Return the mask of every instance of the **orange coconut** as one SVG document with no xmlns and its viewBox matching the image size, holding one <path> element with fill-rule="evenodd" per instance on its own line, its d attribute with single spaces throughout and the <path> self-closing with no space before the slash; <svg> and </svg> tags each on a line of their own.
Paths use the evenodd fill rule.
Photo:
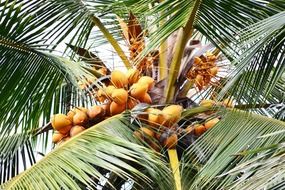
<svg viewBox="0 0 285 190">
<path fill-rule="evenodd" d="M 70 127 L 72 124 L 71 120 L 66 116 L 68 115 L 62 114 L 57 114 L 53 116 L 52 115 L 51 122 L 52 126 L 55 130 L 59 131 L 64 134 L 70 129 Z"/>
<path fill-rule="evenodd" d="M 130 69 L 128 70 L 126 75 L 128 79 L 128 83 L 131 85 L 135 83 L 139 80 L 140 76 L 140 74 L 139 70 L 135 69 Z"/>
<path fill-rule="evenodd" d="M 121 105 L 116 103 L 117 102 L 112 101 L 114 102 L 111 102 L 110 107 L 110 113 L 111 115 L 115 115 L 123 112 L 123 110 L 124 112 L 126 108 L 125 105 Z"/>
<path fill-rule="evenodd" d="M 206 129 L 210 129 L 211 128 L 215 125 L 220 121 L 218 118 L 213 118 L 215 119 L 212 119 L 208 121 L 204 124 Z"/>
<path fill-rule="evenodd" d="M 54 133 L 52 137 L 52 142 L 56 144 L 57 143 L 61 141 L 66 135 L 59 133 Z"/>
<path fill-rule="evenodd" d="M 162 111 L 162 112 L 164 116 L 164 125 L 168 126 L 169 127 L 171 126 L 180 120 L 182 111 L 183 111 L 183 107 L 179 105 L 172 105 L 165 107 Z"/>
<path fill-rule="evenodd" d="M 147 93 L 145 93 L 144 96 L 139 99 L 140 101 L 144 103 L 151 104 L 152 102 L 152 100 L 149 94 Z"/>
<path fill-rule="evenodd" d="M 206 130 L 205 126 L 201 124 L 198 124 L 194 126 L 194 134 L 197 136 L 201 136 Z"/>
<path fill-rule="evenodd" d="M 178 142 L 178 138 L 177 134 L 174 133 L 172 134 L 166 138 L 166 139 L 163 143 L 163 145 L 169 149 L 171 149 L 175 148 Z"/>
<path fill-rule="evenodd" d="M 143 84 L 147 84 L 148 86 L 148 90 L 150 90 L 154 85 L 155 84 L 154 79 L 148 76 L 142 76 L 138 81 L 138 83 Z"/>
<path fill-rule="evenodd" d="M 104 110 L 101 106 L 95 105 L 96 106 L 92 106 L 89 110 L 88 108 L 87 114 L 90 120 L 91 119 L 95 119 L 97 116 L 100 117 L 103 115 L 104 115 Z"/>
<path fill-rule="evenodd" d="M 76 125 L 72 127 L 70 131 L 70 137 L 72 137 L 80 133 L 86 129 L 82 126 Z"/>
<path fill-rule="evenodd" d="M 73 122 L 73 118 L 76 112 L 75 109 L 71 109 L 67 114 L 68 119 Z"/>
<path fill-rule="evenodd" d="M 128 92 L 125 90 L 121 88 L 119 89 L 114 89 L 112 93 L 112 100 L 116 103 L 121 105 L 126 104 L 126 103 L 128 99 Z"/>
<path fill-rule="evenodd" d="M 156 127 L 160 126 L 164 119 L 162 111 L 158 109 L 152 108 L 150 108 L 147 110 L 148 114 L 148 120 L 149 124 Z"/>
<path fill-rule="evenodd" d="M 111 85 L 110 85 L 106 87 L 105 86 L 104 91 L 105 95 L 110 98 L 111 97 L 113 92 L 116 88 L 115 86 Z"/>
<path fill-rule="evenodd" d="M 81 125 L 85 124 L 88 120 L 88 116 L 87 116 L 86 112 L 82 111 L 78 109 L 77 111 L 76 109 L 76 113 L 73 118 L 73 124 L 76 125 Z"/>
<path fill-rule="evenodd" d="M 115 86 L 118 88 L 123 88 L 128 85 L 128 79 L 126 75 L 122 72 L 118 70 L 113 70 L 115 71 L 111 72 L 111 81 L 114 85 Z"/>
<path fill-rule="evenodd" d="M 132 85 L 130 89 L 130 92 L 131 96 L 137 99 L 139 99 L 144 98 L 145 94 L 146 94 L 148 89 L 148 85 L 143 83 L 139 84 L 140 83 L 136 83 Z"/>
</svg>

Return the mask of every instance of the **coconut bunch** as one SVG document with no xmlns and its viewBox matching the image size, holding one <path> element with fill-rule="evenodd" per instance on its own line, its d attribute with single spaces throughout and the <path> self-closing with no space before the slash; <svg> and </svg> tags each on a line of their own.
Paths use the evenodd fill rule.
<svg viewBox="0 0 285 190">
<path fill-rule="evenodd" d="M 115 115 L 121 113 L 127 109 L 131 109 L 139 103 L 146 103 L 151 104 L 152 100 L 148 92 L 154 86 L 155 82 L 151 77 L 147 76 L 140 76 L 139 70 L 135 69 L 128 69 L 127 73 L 117 70 L 111 71 L 111 84 L 103 88 L 98 90 L 96 95 L 96 99 L 100 102 L 108 104 L 110 108 L 109 109 L 111 115 Z"/>
<path fill-rule="evenodd" d="M 178 140 L 178 133 L 179 129 L 178 122 L 181 118 L 182 110 L 183 112 L 183 107 L 179 105 L 171 105 L 163 108 L 162 110 L 154 108 L 148 108 L 145 113 L 138 116 L 138 119 L 144 123 L 148 123 L 147 127 L 141 127 L 133 133 L 135 136 L 149 144 L 153 149 L 158 150 L 158 146 L 154 142 L 150 140 L 155 138 L 160 145 L 169 149 L 176 147 Z"/>
<path fill-rule="evenodd" d="M 129 53 L 129 60 L 134 62 L 138 60 L 136 60 L 143 51 L 145 48 L 145 38 L 147 34 L 147 33 L 143 32 L 143 30 L 142 26 L 137 18 L 134 14 L 130 12 L 129 17 L 126 22 L 122 19 L 118 17 L 117 18 L 122 31 L 122 35 L 125 40 L 128 47 Z M 136 66 L 137 69 L 141 71 L 145 72 L 152 69 L 152 67 L 155 61 L 158 57 L 158 53 L 153 54 L 153 52 L 148 54 L 140 60 Z"/>
<path fill-rule="evenodd" d="M 209 129 L 216 125 L 216 124 L 221 120 L 217 117 L 212 119 L 205 121 L 207 122 L 191 125 L 189 125 L 185 130 L 186 134 L 190 134 L 192 133 L 197 136 L 201 136 L 204 133 Z"/>
<path fill-rule="evenodd" d="M 61 144 L 61 143 L 66 141 L 85 130 L 87 128 L 105 119 L 108 110 L 106 110 L 106 105 L 95 105 L 88 109 L 86 108 L 81 107 L 75 108 L 69 111 L 66 115 L 64 114 L 56 114 L 51 117 L 51 124 L 55 132 L 53 135 L 52 139 L 53 143 L 57 144 Z"/>
<path fill-rule="evenodd" d="M 185 130 L 187 135 L 188 134 L 192 133 L 197 136 L 201 136 L 204 133 L 209 129 L 216 125 L 220 120 L 219 117 L 216 117 L 209 120 L 207 120 L 203 123 L 196 124 L 192 125 L 189 125 Z M 222 106 L 230 108 L 232 108 L 234 107 L 233 100 L 232 100 L 228 98 L 220 102 L 217 102 L 213 100 L 203 100 L 200 102 L 200 106 L 205 107 Z M 205 112 L 206 115 L 208 115 L 212 114 L 212 111 L 208 111 L 210 112 Z"/>
<path fill-rule="evenodd" d="M 199 57 L 196 57 L 195 56 L 193 65 L 187 74 L 187 78 L 192 81 L 194 81 L 195 85 L 199 91 L 200 91 L 209 84 L 210 84 L 212 78 L 213 78 L 217 75 L 218 71 L 218 68 L 216 64 L 217 57 L 213 54 L 211 52 L 207 52 L 206 54 Z"/>
</svg>

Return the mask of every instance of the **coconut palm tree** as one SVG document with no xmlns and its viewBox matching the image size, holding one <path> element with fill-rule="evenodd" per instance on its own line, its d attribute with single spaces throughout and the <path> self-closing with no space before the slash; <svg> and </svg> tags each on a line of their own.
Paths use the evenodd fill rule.
<svg viewBox="0 0 285 190">
<path fill-rule="evenodd" d="M 285 47 L 285 0 L 247 1 L 221 0 L 111 0 L 107 1 L 91 0 L 0 0 L 0 174 L 0 189 L 178 189 L 283 189 L 285 160 L 284 145 L 284 129 Z M 133 108 L 107 118 L 103 116 L 89 124 L 83 132 L 55 146 L 51 139 L 53 128 L 49 118 L 54 114 L 61 113 L 66 114 L 73 108 L 89 107 L 100 104 L 99 91 L 110 84 L 110 75 L 113 69 L 121 70 L 135 68 L 143 75 L 152 77 L 155 81 L 155 85 L 149 92 L 152 104 L 139 103 Z M 136 134 L 142 127 L 151 128 L 152 124 L 144 121 L 143 116 L 149 107 L 163 108 L 175 104 L 183 105 L 183 111 L 176 126 L 161 131 L 160 138 L 149 138 L 143 133 Z M 167 146 L 166 142 L 173 133 L 179 137 L 176 146 Z M 205 123 L 214 118 L 219 118 L 219 122 L 205 132 Z M 96 52 L 111 46 L 112 51 Z"/>
</svg>

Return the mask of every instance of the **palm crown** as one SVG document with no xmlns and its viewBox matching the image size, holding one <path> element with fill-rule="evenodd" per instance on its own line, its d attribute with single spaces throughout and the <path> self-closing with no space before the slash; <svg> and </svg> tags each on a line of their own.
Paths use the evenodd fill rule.
<svg viewBox="0 0 285 190">
<path fill-rule="evenodd" d="M 138 0 L 103 1 L 93 0 L 0 0 L 0 131 L 0 189 L 176 189 L 282 189 L 284 172 L 284 84 L 285 0 L 264 1 L 202 0 Z M 67 130 L 58 127 L 51 115 L 83 112 L 86 107 L 90 111 L 83 114 L 83 121 L 72 115 Z M 61 142 L 54 146 L 51 139 L 53 128 L 58 130 Z M 112 52 L 96 53 L 96 49 L 112 46 Z M 124 82 L 124 74 L 113 74 L 125 70 L 129 71 Z M 71 126 L 74 132 L 71 139 L 66 138 L 70 132 Z M 144 77 L 148 77 L 145 87 L 142 81 Z M 108 88 L 118 92 L 107 93 Z M 76 129 L 70 125 L 83 126 Z M 114 67 L 109 65 L 115 61 Z"/>
</svg>

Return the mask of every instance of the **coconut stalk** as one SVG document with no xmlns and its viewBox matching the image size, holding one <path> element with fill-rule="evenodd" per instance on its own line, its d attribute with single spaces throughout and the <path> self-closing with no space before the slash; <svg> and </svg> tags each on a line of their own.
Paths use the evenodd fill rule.
<svg viewBox="0 0 285 190">
<path fill-rule="evenodd" d="M 179 162 L 178 158 L 177 151 L 176 149 L 168 149 L 168 153 L 171 167 L 175 182 L 176 190 L 181 190 L 181 179 L 179 167 Z"/>
<path fill-rule="evenodd" d="M 170 68 L 169 77 L 165 90 L 165 94 L 164 95 L 166 104 L 167 103 L 171 103 L 173 100 L 176 88 L 176 83 L 181 64 L 181 60 L 183 56 L 184 50 L 188 40 L 191 36 L 193 32 L 193 25 L 196 15 L 196 13 L 200 5 L 201 0 L 196 0 L 192 9 L 191 12 L 190 16 L 185 26 L 185 27 L 179 29 L 174 49 L 174 53 Z"/>
<path fill-rule="evenodd" d="M 132 68 L 132 64 L 129 61 L 127 57 L 115 38 L 112 35 L 102 23 L 96 16 L 91 16 L 91 17 L 93 24 L 97 26 L 103 34 L 107 40 L 108 40 L 115 50 L 123 62 L 127 69 Z"/>
<path fill-rule="evenodd" d="M 168 66 L 167 67 L 167 62 L 168 50 L 167 52 L 168 44 L 167 39 L 161 43 L 159 49 L 159 80 L 164 80 L 162 79 L 166 78 L 167 74 L 167 70 Z M 160 25 L 163 25 L 165 21 L 164 19 L 160 21 Z M 162 2 L 165 0 L 160 0 L 160 2 Z"/>
</svg>

